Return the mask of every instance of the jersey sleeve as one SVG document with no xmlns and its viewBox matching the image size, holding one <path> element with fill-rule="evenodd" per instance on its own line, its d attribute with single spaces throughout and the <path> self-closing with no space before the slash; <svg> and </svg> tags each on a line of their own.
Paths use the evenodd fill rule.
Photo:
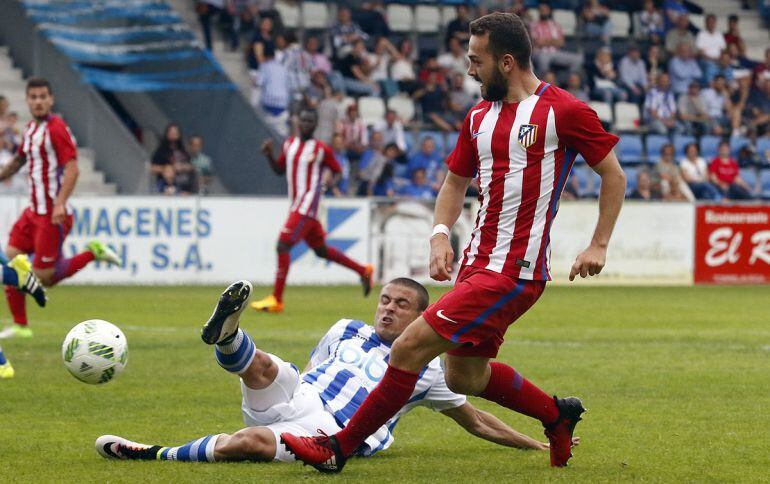
<svg viewBox="0 0 770 484">
<path fill-rule="evenodd" d="M 460 176 L 470 178 L 475 176 L 478 164 L 476 152 L 471 138 L 470 111 L 466 116 L 459 134 L 455 147 L 446 160 L 446 164 L 451 172 Z"/>
<path fill-rule="evenodd" d="M 351 320 L 343 319 L 334 324 L 320 340 L 313 350 L 311 351 L 309 363 L 311 367 L 315 367 L 327 359 L 331 356 L 344 331 L 344 329 Z"/>
<path fill-rule="evenodd" d="M 589 166 L 594 166 L 604 159 L 618 142 L 619 138 L 605 130 L 595 111 L 583 102 L 574 99 L 567 103 L 564 103 L 566 107 L 556 119 L 556 127 L 559 138 L 564 141 L 567 147 L 576 151 L 581 154 Z"/>
<path fill-rule="evenodd" d="M 442 411 L 458 407 L 466 403 L 467 399 L 465 395 L 456 394 L 448 388 L 445 381 L 444 372 L 440 371 L 428 391 L 421 404 L 435 411 Z"/>
<path fill-rule="evenodd" d="M 329 168 L 332 172 L 336 174 L 341 172 L 341 167 L 333 152 L 330 147 L 324 144 L 323 146 L 324 154 L 323 163 L 325 167 Z"/>
<path fill-rule="evenodd" d="M 51 123 L 50 130 L 51 143 L 56 154 L 58 165 L 63 166 L 68 162 L 74 160 L 76 161 L 77 153 L 75 142 L 73 137 L 69 129 L 64 122 L 60 121 L 52 124 Z"/>
</svg>

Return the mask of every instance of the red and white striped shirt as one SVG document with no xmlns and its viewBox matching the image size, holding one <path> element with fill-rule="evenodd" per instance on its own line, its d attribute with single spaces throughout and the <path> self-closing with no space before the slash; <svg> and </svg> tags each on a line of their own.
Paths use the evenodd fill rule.
<svg viewBox="0 0 770 484">
<path fill-rule="evenodd" d="M 585 104 L 563 90 L 542 82 L 533 95 L 518 103 L 511 103 L 483 101 L 472 108 L 466 118 L 455 148 L 446 161 L 451 172 L 464 177 L 478 176 L 480 190 L 479 199 L 480 207 L 470 241 L 464 253 L 463 264 L 486 269 L 520 279 L 535 280 L 550 280 L 550 229 L 557 212 L 559 200 L 577 153 L 581 153 L 591 167 L 603 160 L 619 139 L 604 130 L 595 112 Z"/>
<path fill-rule="evenodd" d="M 322 188 L 322 177 L 324 168 L 328 168 L 334 173 L 341 173 L 341 167 L 335 157 L 331 148 L 322 142 L 312 138 L 305 141 L 298 137 L 289 137 L 284 141 L 282 152 L 277 163 L 286 170 L 289 198 L 291 202 L 290 211 L 314 218 L 316 217 Z"/>
<path fill-rule="evenodd" d="M 59 116 L 50 115 L 42 122 L 31 121 L 25 128 L 22 141 L 18 149 L 18 154 L 24 157 L 29 166 L 30 207 L 37 215 L 51 215 L 53 211 L 53 205 L 61 187 L 61 177 L 65 164 L 72 160 L 76 160 L 77 154 L 75 141 L 67 125 Z M 67 214 L 71 211 L 67 208 Z"/>
</svg>

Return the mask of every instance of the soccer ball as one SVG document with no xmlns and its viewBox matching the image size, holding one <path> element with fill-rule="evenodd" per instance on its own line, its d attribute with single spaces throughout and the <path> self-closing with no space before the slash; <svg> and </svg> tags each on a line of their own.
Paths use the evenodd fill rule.
<svg viewBox="0 0 770 484">
<path fill-rule="evenodd" d="M 65 338 L 62 347 L 62 357 L 66 368 L 76 379 L 89 384 L 100 384 L 108 382 L 119 375 L 124 370 L 128 357 L 128 350 L 127 341 L 122 331 L 116 326 L 106 321 L 94 319 L 82 322 L 71 329 Z"/>
</svg>

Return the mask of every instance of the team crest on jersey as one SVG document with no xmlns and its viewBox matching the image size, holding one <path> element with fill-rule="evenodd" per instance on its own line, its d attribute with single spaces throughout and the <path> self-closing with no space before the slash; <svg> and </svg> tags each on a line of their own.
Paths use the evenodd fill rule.
<svg viewBox="0 0 770 484">
<path fill-rule="evenodd" d="M 520 127 L 517 138 L 519 143 L 522 147 L 526 149 L 535 143 L 537 136 L 537 132 L 538 126 L 534 124 L 522 124 Z"/>
</svg>

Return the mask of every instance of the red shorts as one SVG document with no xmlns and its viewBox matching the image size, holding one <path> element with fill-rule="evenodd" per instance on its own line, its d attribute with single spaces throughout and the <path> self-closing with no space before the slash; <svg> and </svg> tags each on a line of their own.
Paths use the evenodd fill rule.
<svg viewBox="0 0 770 484">
<path fill-rule="evenodd" d="M 67 216 L 64 223 L 60 225 L 52 224 L 50 214 L 42 215 L 36 214 L 28 207 L 16 222 L 11 230 L 9 240 L 9 246 L 19 249 L 23 253 L 30 254 L 34 253 L 33 267 L 39 269 L 47 269 L 53 267 L 56 261 L 61 255 L 63 242 L 71 229 L 73 222 L 72 214 Z"/>
<path fill-rule="evenodd" d="M 325 233 L 323 227 L 317 219 L 300 214 L 296 212 L 291 212 L 281 230 L 279 238 L 279 242 L 289 245 L 291 247 L 303 239 L 308 246 L 314 249 L 325 245 Z"/>
<path fill-rule="evenodd" d="M 447 353 L 452 355 L 495 358 L 503 341 L 507 328 L 532 307 L 545 289 L 545 281 L 533 281 L 513 278 L 491 271 L 470 266 L 461 269 L 454 287 L 424 311 L 423 316 L 431 327 L 444 339 L 463 345 Z"/>
</svg>

